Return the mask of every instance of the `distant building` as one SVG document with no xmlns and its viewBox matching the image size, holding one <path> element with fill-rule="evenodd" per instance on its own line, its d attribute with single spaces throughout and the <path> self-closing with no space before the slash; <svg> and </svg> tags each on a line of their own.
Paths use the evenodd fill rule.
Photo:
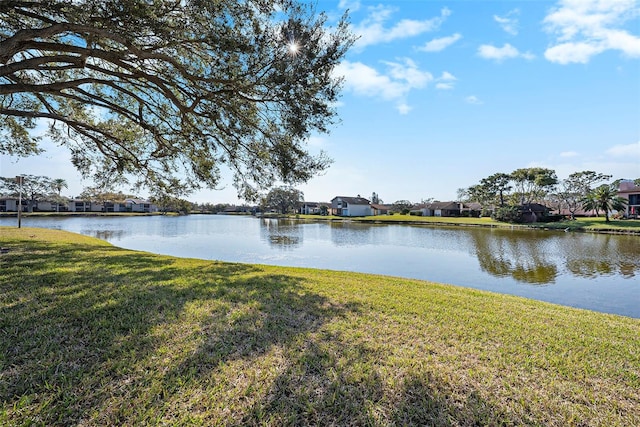
<svg viewBox="0 0 640 427">
<path fill-rule="evenodd" d="M 461 204 L 456 202 L 450 201 L 452 202 L 434 202 L 419 206 L 417 210 L 421 212 L 422 216 L 443 217 L 455 217 L 460 216 L 461 212 Z"/>
<path fill-rule="evenodd" d="M 0 197 L 0 212 L 17 212 L 17 207 L 19 201 L 17 197 Z M 25 211 L 26 202 L 23 198 L 22 203 L 22 211 Z"/>
<path fill-rule="evenodd" d="M 320 212 L 320 204 L 316 202 L 304 202 L 300 205 L 299 209 L 299 213 L 302 214 L 308 215 L 315 214 L 319 214 Z"/>
<path fill-rule="evenodd" d="M 336 196 L 331 201 L 331 214 L 339 216 L 368 216 L 372 215 L 372 209 L 370 205 L 370 201 L 357 195 L 356 197 L 344 196 Z"/>
<path fill-rule="evenodd" d="M 548 215 L 550 210 L 545 206 L 541 204 L 536 203 L 522 204 L 520 208 L 522 218 L 522 222 L 529 223 L 533 223 L 543 219 Z"/>
<path fill-rule="evenodd" d="M 640 214 L 640 186 L 635 185 L 634 181 L 628 180 L 622 180 L 619 185 L 618 196 L 619 196 L 627 200 L 628 204 L 626 208 L 625 215 L 626 217 L 637 218 Z"/>
<path fill-rule="evenodd" d="M 158 207 L 154 204 L 147 200 L 141 199 L 125 199 L 124 203 L 125 211 L 132 212 L 149 213 L 153 213 L 158 212 Z"/>
<path fill-rule="evenodd" d="M 392 211 L 392 205 L 380 204 L 371 203 L 370 206 L 372 211 L 372 215 L 376 216 L 381 215 L 388 215 L 389 211 Z"/>
</svg>

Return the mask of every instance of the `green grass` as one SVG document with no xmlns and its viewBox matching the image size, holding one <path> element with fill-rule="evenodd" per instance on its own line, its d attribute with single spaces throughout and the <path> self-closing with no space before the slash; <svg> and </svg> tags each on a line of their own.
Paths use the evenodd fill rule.
<svg viewBox="0 0 640 427">
<path fill-rule="evenodd" d="M 520 298 L 427 282 L 361 274 L 183 259 L 121 249 L 99 240 L 56 230 L 0 227 L 0 246 L 9 250 L 0 257 L 0 425 L 208 425 L 455 425 L 640 426 L 640 319 L 590 312 Z"/>
<path fill-rule="evenodd" d="M 391 223 L 409 223 L 429 225 L 474 226 L 546 229 L 553 229 L 573 231 L 627 233 L 635 234 L 640 232 L 640 220 L 616 220 L 612 219 L 607 224 L 604 217 L 582 218 L 572 221 L 566 221 L 546 223 L 522 224 L 513 224 L 495 221 L 488 217 L 479 218 L 457 217 L 427 217 L 395 214 L 387 215 L 356 217 L 325 216 L 311 215 L 296 215 L 295 218 L 309 220 L 353 221 L 358 222 Z"/>
</svg>

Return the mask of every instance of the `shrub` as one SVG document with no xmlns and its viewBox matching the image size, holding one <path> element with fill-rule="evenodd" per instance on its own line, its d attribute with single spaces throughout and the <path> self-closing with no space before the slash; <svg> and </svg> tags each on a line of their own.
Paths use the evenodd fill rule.
<svg viewBox="0 0 640 427">
<path fill-rule="evenodd" d="M 557 222 L 565 220 L 566 218 L 564 215 L 554 214 L 550 215 L 547 215 L 542 219 L 546 222 Z"/>
<path fill-rule="evenodd" d="M 493 218 L 493 212 L 492 210 L 487 208 L 483 208 L 480 214 L 481 217 L 489 217 Z"/>
<path fill-rule="evenodd" d="M 495 210 L 492 215 L 491 218 L 497 221 L 512 223 L 518 223 L 522 222 L 522 216 L 520 210 L 518 206 L 503 206 L 505 207 L 500 207 Z"/>
</svg>

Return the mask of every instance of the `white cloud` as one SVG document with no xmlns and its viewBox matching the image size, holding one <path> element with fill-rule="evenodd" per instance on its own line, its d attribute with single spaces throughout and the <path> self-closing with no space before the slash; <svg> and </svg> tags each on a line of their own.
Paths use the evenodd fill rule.
<svg viewBox="0 0 640 427">
<path fill-rule="evenodd" d="M 385 23 L 395 11 L 394 9 L 380 5 L 369 9 L 370 13 L 368 17 L 358 25 L 353 27 L 352 31 L 360 38 L 356 41 L 355 46 L 361 48 L 370 45 L 390 42 L 394 40 L 416 36 L 428 32 L 437 30 L 444 21 L 452 12 L 446 8 L 442 8 L 440 16 L 429 19 L 423 20 L 404 19 L 399 21 L 394 25 L 390 27 L 385 27 Z"/>
<path fill-rule="evenodd" d="M 439 78 L 435 79 L 436 83 L 436 89 L 441 90 L 449 90 L 454 88 L 454 85 L 457 78 L 448 72 L 444 71 Z"/>
<path fill-rule="evenodd" d="M 498 61 L 501 61 L 505 59 L 516 58 L 523 58 L 529 60 L 535 59 L 535 56 L 529 52 L 523 53 L 519 52 L 519 50 L 510 44 L 506 43 L 503 47 L 497 47 L 490 45 L 481 45 L 478 49 L 478 55 L 485 59 L 490 59 Z"/>
<path fill-rule="evenodd" d="M 439 38 L 434 39 L 428 42 L 423 46 L 417 49 L 420 51 L 431 52 L 438 52 L 443 50 L 450 46 L 462 38 L 462 34 L 456 33 L 451 36 Z"/>
<path fill-rule="evenodd" d="M 347 9 L 352 12 L 359 10 L 361 5 L 359 0 L 340 0 L 338 6 L 339 9 L 347 10 Z"/>
<path fill-rule="evenodd" d="M 401 102 L 396 105 L 396 107 L 397 109 L 401 115 L 405 115 L 409 113 L 412 109 L 413 108 L 403 102 Z"/>
<path fill-rule="evenodd" d="M 636 143 L 625 145 L 616 145 L 608 149 L 606 153 L 614 157 L 619 157 L 629 159 L 629 160 L 634 159 L 640 160 L 640 140 Z"/>
<path fill-rule="evenodd" d="M 628 20 L 636 19 L 640 14 L 640 7 L 637 0 L 560 0 L 557 6 L 550 11 L 543 21 L 547 32 L 556 35 L 556 40 L 545 52 L 545 57 L 550 61 L 562 64 L 575 63 L 587 63 L 594 56 L 609 50 L 618 50 L 629 57 L 636 58 L 640 57 L 640 37 L 621 28 Z"/>
<path fill-rule="evenodd" d="M 474 95 L 472 95 L 465 98 L 465 102 L 469 103 L 467 104 L 479 105 L 483 104 L 483 101 L 482 101 Z"/>
<path fill-rule="evenodd" d="M 429 81 L 433 80 L 433 76 L 428 72 L 421 71 L 415 62 L 410 59 L 405 58 L 403 63 L 391 62 L 382 62 L 390 68 L 390 75 L 397 81 L 405 81 L 408 89 L 411 88 L 421 88 L 426 86 Z"/>
<path fill-rule="evenodd" d="M 574 151 L 566 151 L 560 153 L 560 157 L 569 158 L 574 157 L 576 157 L 580 154 Z"/>
<path fill-rule="evenodd" d="M 434 79 L 431 73 L 420 70 L 417 64 L 406 57 L 400 62 L 383 62 L 388 68 L 386 75 L 373 68 L 360 62 L 343 61 L 336 69 L 336 74 L 345 77 L 345 89 L 361 96 L 381 98 L 388 101 L 395 101 L 398 111 L 402 114 L 408 113 L 411 109 L 406 102 L 407 95 L 411 90 L 424 88 Z"/>
<path fill-rule="evenodd" d="M 512 35 L 518 35 L 518 20 L 515 16 L 519 15 L 519 9 L 515 9 L 502 16 L 494 15 L 494 19 L 501 27 L 504 31 Z"/>
<path fill-rule="evenodd" d="M 601 47 L 586 43 L 563 43 L 547 49 L 545 52 L 545 58 L 550 61 L 562 64 L 575 63 L 587 63 L 591 57 L 604 51 Z"/>
</svg>

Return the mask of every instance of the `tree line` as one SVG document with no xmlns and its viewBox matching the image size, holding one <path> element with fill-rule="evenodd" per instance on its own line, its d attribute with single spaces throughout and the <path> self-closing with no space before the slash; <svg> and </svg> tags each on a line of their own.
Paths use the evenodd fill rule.
<svg viewBox="0 0 640 427">
<path fill-rule="evenodd" d="M 62 190 L 68 188 L 68 183 L 63 178 L 50 178 L 45 176 L 24 175 L 19 183 L 17 178 L 11 177 L 0 177 L 0 194 L 6 194 L 17 198 L 21 192 L 23 198 L 27 203 L 27 208 L 30 213 L 33 209 L 38 201 L 45 199 L 52 202 L 56 203 L 58 209 L 61 204 L 65 204 L 68 200 L 61 195 Z"/>
<path fill-rule="evenodd" d="M 70 199 L 62 195 L 62 191 L 68 188 L 67 180 L 60 178 L 51 178 L 46 176 L 24 175 L 20 185 L 14 177 L 0 177 L 0 194 L 12 197 L 18 197 L 21 191 L 23 199 L 27 206 L 27 211 L 31 213 L 39 201 L 48 201 L 54 203 L 57 211 L 66 206 Z M 160 212 L 168 212 L 189 213 L 193 212 L 208 213 L 215 213 L 222 212 L 233 205 L 226 203 L 195 203 L 188 200 L 170 195 L 154 194 L 147 199 L 157 206 Z M 105 204 L 109 202 L 123 202 L 127 199 L 145 199 L 137 195 L 125 193 L 119 190 L 113 185 L 101 184 L 84 187 L 77 199 L 96 202 Z"/>
<path fill-rule="evenodd" d="M 517 169 L 510 173 L 496 173 L 480 180 L 478 184 L 457 190 L 459 201 L 479 203 L 483 214 L 491 214 L 499 220 L 511 219 L 522 206 L 538 203 L 559 212 L 565 209 L 573 220 L 579 211 L 595 211 L 596 215 L 603 211 L 607 222 L 611 212 L 625 209 L 627 200 L 618 196 L 620 180 L 608 182 L 613 176 L 589 170 L 571 173 L 566 179 L 558 179 L 555 171 L 547 168 L 534 167 Z M 640 186 L 640 179 L 635 179 L 635 184 Z"/>
</svg>

